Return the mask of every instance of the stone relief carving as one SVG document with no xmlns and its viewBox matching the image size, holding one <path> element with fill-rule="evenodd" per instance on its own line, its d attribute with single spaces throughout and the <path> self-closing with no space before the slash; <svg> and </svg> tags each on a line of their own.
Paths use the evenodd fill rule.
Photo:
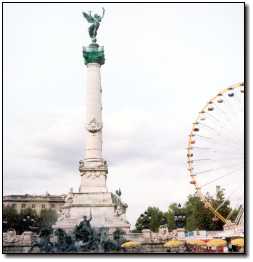
<svg viewBox="0 0 253 262">
<path fill-rule="evenodd" d="M 57 213 L 58 217 L 58 221 L 62 221 L 64 218 L 64 214 L 63 210 L 59 210 Z"/>
<path fill-rule="evenodd" d="M 100 164 L 94 167 L 92 167 L 86 166 L 84 161 L 82 160 L 80 160 L 79 163 L 79 170 L 81 174 L 81 176 L 85 176 L 84 175 L 87 177 L 94 178 L 101 176 L 106 176 L 107 172 L 107 165 L 106 161 L 104 161 Z"/>
<path fill-rule="evenodd" d="M 59 211 L 58 214 L 59 216 L 58 221 L 63 221 L 65 219 L 70 217 L 70 208 L 66 208 L 66 209 Z"/>
<path fill-rule="evenodd" d="M 102 128 L 102 123 L 97 121 L 96 118 L 93 118 L 87 125 L 87 130 L 92 133 L 95 133 L 101 130 Z"/>
<path fill-rule="evenodd" d="M 85 163 L 85 161 L 81 160 L 79 162 L 79 171 L 84 174 L 84 172 L 93 172 L 97 171 L 99 172 L 103 171 L 107 171 L 107 162 L 105 161 L 100 161 L 100 160 L 97 162 L 93 162 L 93 163 L 88 161 L 88 162 Z"/>
<path fill-rule="evenodd" d="M 127 204 L 122 202 L 121 197 L 120 199 L 121 193 L 120 189 L 116 191 L 116 194 L 111 193 L 112 195 L 112 199 L 113 203 L 115 206 L 115 214 L 120 217 L 121 216 L 125 214 L 126 212 Z M 119 193 L 120 191 L 120 195 Z"/>
<path fill-rule="evenodd" d="M 65 219 L 66 218 L 70 217 L 70 209 L 68 208 L 64 208 L 58 211 L 58 217 L 59 215 L 58 221 L 61 221 Z M 64 207 L 68 207 L 72 205 L 74 196 L 73 189 L 74 188 L 70 188 L 70 190 L 68 194 L 67 194 L 65 198 L 65 202 Z"/>
<path fill-rule="evenodd" d="M 87 171 L 85 172 L 84 172 L 80 175 L 84 175 L 89 178 L 93 179 L 97 178 L 101 176 L 106 176 L 106 172 L 104 171 Z"/>
<path fill-rule="evenodd" d="M 69 193 L 68 194 L 65 199 L 65 203 L 69 205 L 73 202 L 73 189 L 71 188 Z"/>
</svg>

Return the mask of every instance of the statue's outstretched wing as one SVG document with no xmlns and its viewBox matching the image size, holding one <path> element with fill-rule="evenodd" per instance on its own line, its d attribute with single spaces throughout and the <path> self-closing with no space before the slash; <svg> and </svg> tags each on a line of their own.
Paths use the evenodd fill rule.
<svg viewBox="0 0 253 262">
<path fill-rule="evenodd" d="M 94 21 L 93 17 L 90 15 L 84 12 L 82 12 L 83 15 L 89 23 L 93 23 Z"/>
<path fill-rule="evenodd" d="M 101 19 L 104 17 L 105 11 L 104 7 L 102 7 L 103 13 Z"/>
</svg>

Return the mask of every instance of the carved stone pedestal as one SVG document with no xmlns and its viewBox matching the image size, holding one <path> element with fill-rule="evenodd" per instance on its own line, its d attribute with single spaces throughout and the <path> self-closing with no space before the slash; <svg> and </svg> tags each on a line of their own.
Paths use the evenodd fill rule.
<svg viewBox="0 0 253 262">
<path fill-rule="evenodd" d="M 61 228 L 68 232 L 73 231 L 74 227 L 79 224 L 82 220 L 84 216 L 91 218 L 91 225 L 96 228 L 101 227 L 105 227 L 109 228 L 109 232 L 113 232 L 117 227 L 127 232 L 129 231 L 130 225 L 126 220 L 125 213 L 127 206 L 126 204 L 122 203 L 119 197 L 111 193 L 107 192 L 98 192 L 78 193 L 74 193 L 70 192 L 66 198 L 66 203 L 63 208 L 60 216 L 57 222 L 54 226 L 54 228 Z"/>
<path fill-rule="evenodd" d="M 107 165 L 106 161 L 100 161 L 102 162 L 95 161 L 85 162 L 81 160 L 79 163 L 79 169 L 81 177 L 81 184 L 79 188 L 79 192 L 81 193 L 98 192 L 103 192 L 103 193 L 107 192 L 106 182 L 106 178 L 108 171 Z"/>
<path fill-rule="evenodd" d="M 84 217 L 91 218 L 91 226 L 98 228 L 99 227 L 107 227 L 111 233 L 117 228 L 119 228 L 129 233 L 130 225 L 126 219 L 125 213 L 126 213 L 127 204 L 123 203 L 118 195 L 108 192 L 106 184 L 106 179 L 108 171 L 106 161 L 80 161 L 79 163 L 79 169 L 81 176 L 81 184 L 79 188 L 79 193 L 74 193 L 71 189 L 65 200 L 65 204 L 62 209 L 60 216 L 57 222 L 54 226 L 54 228 L 61 228 L 68 232 L 72 231 L 83 219 Z"/>
</svg>

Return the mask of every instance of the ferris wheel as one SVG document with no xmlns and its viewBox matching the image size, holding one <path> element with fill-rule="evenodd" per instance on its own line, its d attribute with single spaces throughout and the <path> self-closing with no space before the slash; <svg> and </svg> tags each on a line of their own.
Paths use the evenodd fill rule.
<svg viewBox="0 0 253 262">
<path fill-rule="evenodd" d="M 238 216 L 233 222 L 238 224 L 239 214 L 242 218 L 244 203 L 244 83 L 238 83 L 223 90 L 208 101 L 198 114 L 196 119 L 192 125 L 192 129 L 189 136 L 187 151 L 187 167 L 190 177 L 190 183 L 195 187 L 196 193 L 204 203 L 206 208 L 210 209 L 214 215 L 214 218 L 222 220 L 226 224 L 231 223 L 231 218 L 235 209 L 239 209 Z M 216 206 L 211 202 L 211 197 L 215 196 L 220 189 L 224 189 L 225 198 L 223 202 Z M 233 210 L 225 217 L 219 212 L 227 200 L 229 200 Z"/>
</svg>

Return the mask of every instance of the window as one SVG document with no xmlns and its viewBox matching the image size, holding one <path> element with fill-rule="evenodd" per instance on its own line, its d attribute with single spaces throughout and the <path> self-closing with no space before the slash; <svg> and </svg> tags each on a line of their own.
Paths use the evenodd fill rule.
<svg viewBox="0 0 253 262">
<path fill-rule="evenodd" d="M 21 207 L 21 208 L 25 208 L 26 206 L 26 204 L 22 204 Z"/>
<path fill-rule="evenodd" d="M 35 208 L 35 204 L 32 204 L 32 208 L 34 209 Z"/>
<path fill-rule="evenodd" d="M 55 208 L 55 204 L 51 204 L 51 208 Z"/>
<path fill-rule="evenodd" d="M 42 208 L 45 209 L 45 204 L 42 204 Z"/>
<path fill-rule="evenodd" d="M 16 204 L 12 204 L 12 208 L 16 208 Z"/>
</svg>

